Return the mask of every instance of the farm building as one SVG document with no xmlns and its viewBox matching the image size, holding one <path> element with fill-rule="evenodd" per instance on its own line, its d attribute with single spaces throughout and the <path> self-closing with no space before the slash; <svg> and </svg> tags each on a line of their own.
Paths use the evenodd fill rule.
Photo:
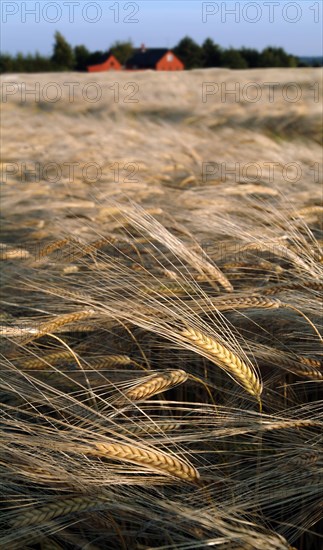
<svg viewBox="0 0 323 550">
<path fill-rule="evenodd" d="M 87 67 L 88 72 L 100 72 L 114 70 L 121 70 L 122 67 L 120 63 L 113 54 L 109 54 L 107 59 L 103 62 L 99 64 L 93 65 Z"/>
<path fill-rule="evenodd" d="M 127 60 L 125 67 L 128 70 L 141 70 L 150 69 L 160 71 L 171 71 L 182 70 L 184 69 L 184 65 L 176 56 L 172 51 L 166 48 L 152 48 L 146 49 L 145 45 L 142 45 L 140 49 L 136 50 L 131 58 Z"/>
<path fill-rule="evenodd" d="M 140 48 L 134 51 L 133 55 L 127 60 L 124 67 L 113 54 L 109 53 L 107 58 L 98 64 L 92 65 L 87 67 L 88 72 L 102 72 L 112 70 L 143 70 L 150 69 L 160 71 L 171 71 L 184 70 L 184 65 L 172 51 L 166 48 L 151 48 L 147 49 L 143 43 Z"/>
</svg>

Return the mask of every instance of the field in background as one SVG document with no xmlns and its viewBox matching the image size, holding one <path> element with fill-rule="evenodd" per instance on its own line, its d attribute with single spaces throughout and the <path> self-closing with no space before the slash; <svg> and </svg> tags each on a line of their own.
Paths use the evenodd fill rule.
<svg viewBox="0 0 323 550">
<path fill-rule="evenodd" d="M 195 208 L 208 186 L 211 195 L 228 186 L 231 193 L 238 195 L 249 189 L 267 187 L 270 194 L 277 189 L 305 205 L 320 199 L 318 182 L 321 175 L 317 164 L 321 158 L 320 69 L 275 69 L 244 71 L 216 70 L 212 69 L 178 74 L 138 73 L 107 73 L 94 76 L 67 73 L 46 75 L 7 75 L 3 77 L 2 132 L 2 165 L 6 182 L 3 192 L 16 217 L 29 199 L 33 202 L 33 221 L 45 221 L 44 236 L 56 237 L 55 215 L 64 216 L 60 201 L 65 197 L 65 206 L 70 207 L 75 214 L 92 211 L 91 197 L 99 192 L 105 197 L 119 198 L 124 193 L 148 205 L 157 205 L 174 213 L 194 194 L 194 201 L 189 206 Z"/>
<path fill-rule="evenodd" d="M 175 73 L 140 72 L 95 74 L 4 75 L 2 79 L 2 246 L 3 293 L 2 334 L 2 401 L 5 413 L 1 462 L 5 513 L 0 525 L 3 548 L 38 548 L 185 549 L 213 547 L 225 550 L 315 550 L 320 546 L 319 523 L 322 518 L 322 349 L 320 300 L 322 296 L 322 168 L 321 69 L 266 69 L 239 71 L 214 69 Z"/>
</svg>

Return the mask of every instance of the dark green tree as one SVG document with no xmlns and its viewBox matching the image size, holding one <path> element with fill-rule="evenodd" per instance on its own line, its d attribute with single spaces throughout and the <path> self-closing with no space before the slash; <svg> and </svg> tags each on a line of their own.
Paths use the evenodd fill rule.
<svg viewBox="0 0 323 550">
<path fill-rule="evenodd" d="M 2 53 L 4 54 L 0 54 L 0 72 L 1 74 L 14 72 L 14 60 L 10 54 Z"/>
<path fill-rule="evenodd" d="M 291 67 L 298 67 L 300 62 L 298 57 L 292 55 L 288 55 L 288 66 Z"/>
<path fill-rule="evenodd" d="M 16 55 L 16 56 L 13 61 L 13 68 L 14 72 L 25 72 L 27 63 L 26 62 L 24 55 L 20 52 L 19 51 Z"/>
<path fill-rule="evenodd" d="M 246 48 L 244 47 L 239 50 L 241 55 L 245 60 L 247 63 L 249 68 L 256 68 L 262 66 L 260 65 L 261 59 L 261 55 L 259 51 L 255 49 L 251 48 Z"/>
<path fill-rule="evenodd" d="M 198 68 L 202 67 L 202 48 L 193 40 L 190 37 L 186 36 L 177 44 L 173 50 L 175 54 L 185 65 L 185 69 L 189 69 Z"/>
<path fill-rule="evenodd" d="M 97 51 L 90 53 L 88 60 L 88 65 L 93 65 L 102 63 L 107 59 L 109 52 L 110 51 L 101 51 L 97 50 Z"/>
<path fill-rule="evenodd" d="M 222 62 L 223 66 L 228 68 L 235 69 L 243 69 L 248 68 L 248 66 L 247 62 L 242 56 L 239 51 L 233 48 L 230 48 L 223 53 Z"/>
<path fill-rule="evenodd" d="M 35 56 L 31 54 L 27 54 L 23 59 L 24 71 L 29 73 L 36 72 L 35 69 Z"/>
<path fill-rule="evenodd" d="M 62 34 L 57 31 L 55 34 L 55 42 L 53 52 L 51 59 L 56 70 L 72 70 L 74 67 L 74 53 L 72 48 L 65 39 Z"/>
<path fill-rule="evenodd" d="M 262 52 L 260 57 L 261 61 L 261 67 L 297 67 L 299 61 L 296 57 L 286 53 L 283 48 L 267 47 Z"/>
<path fill-rule="evenodd" d="M 74 55 L 75 63 L 74 67 L 76 71 L 86 71 L 89 64 L 90 53 L 88 49 L 83 45 L 79 45 L 74 48 Z"/>
<path fill-rule="evenodd" d="M 2 54 L 0 57 L 0 73 L 20 72 L 33 73 L 46 72 L 50 72 L 54 69 L 50 58 L 43 56 L 37 52 L 34 54 L 30 54 L 24 55 L 21 53 L 19 53 L 14 57 L 8 54 Z"/>
<path fill-rule="evenodd" d="M 126 62 L 133 54 L 134 49 L 133 44 L 131 41 L 123 42 L 117 41 L 112 44 L 112 45 L 110 49 L 111 52 L 121 64 L 123 66 Z"/>
<path fill-rule="evenodd" d="M 34 68 L 34 72 L 51 72 L 52 70 L 52 63 L 50 58 L 45 56 L 43 56 L 38 52 L 36 52 L 36 53 L 33 60 Z"/>
<path fill-rule="evenodd" d="M 219 45 L 215 44 L 211 38 L 207 38 L 202 45 L 202 63 L 204 68 L 213 67 L 217 67 L 221 66 L 223 53 L 222 49 Z"/>
</svg>

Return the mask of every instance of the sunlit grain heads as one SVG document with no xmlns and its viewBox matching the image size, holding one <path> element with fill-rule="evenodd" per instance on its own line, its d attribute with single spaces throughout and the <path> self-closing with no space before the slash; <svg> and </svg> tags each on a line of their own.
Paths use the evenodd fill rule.
<svg viewBox="0 0 323 550">
<path fill-rule="evenodd" d="M 252 395 L 259 399 L 262 392 L 262 384 L 252 369 L 245 362 L 219 342 L 212 338 L 191 327 L 188 327 L 180 334 L 185 338 L 192 343 L 199 349 L 207 353 L 211 359 L 219 366 L 226 369 L 237 381 L 241 385 Z"/>
<path fill-rule="evenodd" d="M 181 384 L 187 380 L 188 375 L 185 371 L 181 370 L 174 370 L 170 371 L 165 371 L 159 374 L 154 375 L 146 381 L 128 390 L 123 395 L 128 399 L 132 401 L 140 401 L 146 399 L 162 392 L 170 388 Z"/>
<path fill-rule="evenodd" d="M 89 456 L 93 456 L 104 457 L 136 464 L 141 465 L 152 471 L 158 471 L 166 475 L 170 475 L 176 478 L 188 481 L 195 482 L 200 478 L 199 473 L 194 467 L 172 455 L 155 450 L 142 448 L 131 444 L 117 443 L 97 443 L 92 448 L 84 449 L 83 453 Z"/>
<path fill-rule="evenodd" d="M 67 314 L 59 315 L 51 320 L 47 322 L 42 323 L 37 327 L 34 328 L 34 336 L 24 339 L 23 343 L 27 343 L 34 339 L 39 338 L 53 332 L 54 333 L 58 330 L 67 325 L 86 319 L 93 317 L 95 313 L 93 309 L 89 309 L 76 312 L 72 312 Z"/>
</svg>

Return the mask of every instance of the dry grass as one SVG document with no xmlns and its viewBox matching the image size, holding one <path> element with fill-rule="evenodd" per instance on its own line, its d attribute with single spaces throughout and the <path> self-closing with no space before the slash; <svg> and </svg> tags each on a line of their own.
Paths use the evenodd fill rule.
<svg viewBox="0 0 323 550">
<path fill-rule="evenodd" d="M 120 550 L 214 548 L 221 550 L 315 550 L 321 546 L 323 477 L 322 424 L 322 257 L 322 213 L 320 179 L 317 162 L 321 155 L 320 102 L 314 100 L 313 85 L 320 80 L 320 69 L 232 71 L 212 69 L 181 74 L 129 73 L 95 75 L 103 96 L 97 101 L 87 101 L 81 93 L 93 75 L 55 74 L 49 78 L 63 88 L 59 102 L 19 100 L 19 93 L 9 96 L 2 109 L 3 219 L 1 253 L 3 308 L 1 315 L 1 388 L 2 424 L 0 458 L 2 489 L 0 546 L 7 549 L 83 548 Z M 263 96 L 256 102 L 216 94 L 202 102 L 202 82 L 216 82 L 230 89 L 257 81 Z M 4 75 L 3 81 L 42 87 L 48 83 L 48 75 Z M 299 102 L 283 100 L 284 86 L 293 81 L 303 90 Z M 128 103 L 125 87 L 130 80 L 138 85 L 137 103 Z M 266 82 L 278 82 L 274 101 L 269 103 Z M 69 102 L 67 82 L 79 82 L 74 100 Z M 120 100 L 113 102 L 112 82 L 119 82 Z M 102 174 L 93 178 L 95 166 Z"/>
</svg>

